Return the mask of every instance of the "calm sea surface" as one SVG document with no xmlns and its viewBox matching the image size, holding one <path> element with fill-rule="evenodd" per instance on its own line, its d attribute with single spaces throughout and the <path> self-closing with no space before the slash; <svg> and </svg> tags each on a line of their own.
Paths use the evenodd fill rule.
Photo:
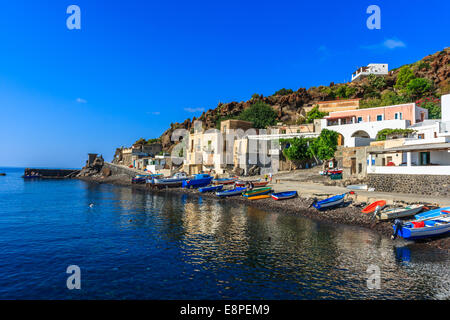
<svg viewBox="0 0 450 320">
<path fill-rule="evenodd" d="M 391 240 L 362 228 L 330 225 L 294 216 L 266 212 L 245 206 L 238 208 L 212 200 L 180 195 L 152 195 L 117 186 L 90 184 L 78 180 L 55 181 L 25 181 L 20 178 L 24 169 L 0 168 L 8 176 L 0 177 L 0 299 L 406 299 L 450 299 L 450 255 L 437 250 L 420 248 Z M 78 265 L 81 269 L 81 290 L 68 290 L 66 286 L 67 275 L 66 270 L 69 265 Z M 379 266 L 381 274 L 381 289 L 367 289 L 368 268 L 371 264 Z"/>
</svg>

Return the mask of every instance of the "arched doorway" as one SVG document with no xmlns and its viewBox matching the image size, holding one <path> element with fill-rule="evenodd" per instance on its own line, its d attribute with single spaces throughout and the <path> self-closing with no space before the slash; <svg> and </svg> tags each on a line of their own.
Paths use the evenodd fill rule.
<svg viewBox="0 0 450 320">
<path fill-rule="evenodd" d="M 367 132 L 362 130 L 357 130 L 359 131 L 354 132 L 351 137 L 370 138 L 370 136 Z"/>
</svg>

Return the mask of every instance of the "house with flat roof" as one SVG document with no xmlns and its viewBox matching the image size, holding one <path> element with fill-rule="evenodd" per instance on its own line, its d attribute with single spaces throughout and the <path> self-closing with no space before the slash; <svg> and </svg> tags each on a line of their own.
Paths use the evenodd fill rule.
<svg viewBox="0 0 450 320">
<path fill-rule="evenodd" d="M 352 81 L 356 81 L 362 79 L 362 78 L 371 75 L 369 74 L 380 75 L 387 75 L 388 73 L 388 64 L 384 64 L 372 63 L 368 65 L 363 67 L 358 68 L 352 75 Z"/>
<path fill-rule="evenodd" d="M 321 130 L 326 129 L 335 131 L 339 133 L 339 145 L 343 145 L 347 147 L 354 147 L 368 145 L 375 140 L 378 132 L 384 129 L 405 129 L 417 123 L 422 122 L 428 118 L 428 110 L 417 106 L 413 103 L 373 108 L 360 109 L 347 111 L 332 112 L 321 120 Z"/>
</svg>

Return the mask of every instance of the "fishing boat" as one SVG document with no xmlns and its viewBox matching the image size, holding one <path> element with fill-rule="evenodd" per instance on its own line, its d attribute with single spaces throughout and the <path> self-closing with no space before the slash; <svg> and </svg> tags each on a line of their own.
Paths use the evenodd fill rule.
<svg viewBox="0 0 450 320">
<path fill-rule="evenodd" d="M 322 200 L 319 201 L 315 200 L 312 204 L 313 207 L 319 210 L 322 210 L 334 208 L 340 206 L 344 203 L 345 197 L 348 193 L 343 193 L 345 194 L 338 195 Z"/>
<path fill-rule="evenodd" d="M 394 232 L 392 239 L 394 239 L 399 236 L 407 240 L 413 240 L 441 236 L 445 234 L 450 233 L 450 216 L 446 215 L 443 215 L 438 217 L 430 218 L 423 220 L 417 221 L 404 222 L 398 219 L 395 222 L 393 226 Z"/>
<path fill-rule="evenodd" d="M 450 207 L 446 207 L 442 208 L 438 208 L 433 210 L 426 211 L 415 215 L 415 219 L 417 220 L 421 220 L 430 218 L 439 217 L 439 216 L 448 214 L 450 211 Z"/>
<path fill-rule="evenodd" d="M 388 209 L 383 210 L 377 209 L 375 210 L 375 214 L 379 220 L 387 220 L 412 216 L 416 214 L 422 210 L 424 206 L 425 205 L 411 205 L 409 206 L 403 207 L 399 207 Z"/>
<path fill-rule="evenodd" d="M 204 193 L 208 192 L 219 191 L 223 189 L 223 185 L 218 185 L 214 186 L 209 186 L 203 187 L 198 189 L 199 192 Z"/>
<path fill-rule="evenodd" d="M 185 188 L 195 188 L 204 187 L 209 185 L 213 179 L 214 178 L 207 174 L 196 174 L 193 179 L 190 179 L 182 181 L 182 187 Z"/>
<path fill-rule="evenodd" d="M 275 200 L 283 200 L 293 198 L 297 196 L 297 191 L 286 191 L 288 192 L 272 193 L 271 197 Z"/>
<path fill-rule="evenodd" d="M 244 186 L 248 183 L 250 182 L 254 184 L 252 185 L 255 187 L 264 187 L 270 182 L 268 181 L 263 181 L 259 180 L 255 181 L 244 181 L 240 180 L 242 181 L 236 181 L 236 186 Z"/>
<path fill-rule="evenodd" d="M 368 190 L 368 186 L 366 185 L 361 184 L 357 185 L 349 185 L 346 187 L 347 189 L 356 190 Z"/>
<path fill-rule="evenodd" d="M 247 191 L 242 194 L 245 197 L 252 197 L 257 195 L 261 195 L 269 193 L 273 190 L 272 189 L 271 187 L 263 187 L 265 188 L 260 188 Z"/>
<path fill-rule="evenodd" d="M 378 206 L 380 209 L 380 210 L 384 208 L 386 205 L 386 201 L 384 200 L 380 200 L 372 203 L 365 207 L 361 212 L 364 213 L 374 213 Z"/>
<path fill-rule="evenodd" d="M 183 181 L 187 180 L 188 176 L 183 172 L 179 172 L 175 174 L 174 173 L 173 177 L 167 178 L 155 178 L 153 184 L 158 187 L 173 186 L 181 186 Z"/>
<path fill-rule="evenodd" d="M 224 185 L 233 184 L 235 183 L 237 179 L 235 178 L 221 178 L 217 179 L 215 179 L 214 178 L 213 183 L 219 185 Z"/>
<path fill-rule="evenodd" d="M 146 183 L 147 179 L 150 178 L 150 175 L 136 175 L 132 180 L 131 182 L 134 184 L 141 184 Z"/>
<path fill-rule="evenodd" d="M 259 195 L 246 198 L 249 200 L 257 200 L 269 198 L 272 196 L 268 194 L 263 194 L 265 195 Z"/>
<path fill-rule="evenodd" d="M 227 190 L 216 192 L 216 195 L 220 197 L 224 197 L 231 196 L 240 195 L 247 189 L 244 187 L 239 187 L 229 190 Z"/>
</svg>

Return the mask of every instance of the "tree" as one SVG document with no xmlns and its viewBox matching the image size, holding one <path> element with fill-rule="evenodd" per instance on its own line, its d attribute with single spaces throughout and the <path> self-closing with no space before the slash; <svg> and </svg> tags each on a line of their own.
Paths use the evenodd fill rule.
<svg viewBox="0 0 450 320">
<path fill-rule="evenodd" d="M 306 123 L 312 123 L 314 119 L 320 119 L 326 116 L 329 113 L 323 112 L 321 112 L 318 105 L 314 106 L 309 112 L 306 113 Z"/>
<path fill-rule="evenodd" d="M 319 137 L 314 140 L 310 145 L 311 150 L 310 152 L 320 160 L 328 160 L 334 157 L 334 155 L 337 149 L 338 142 L 338 138 L 339 134 L 333 130 L 323 129 Z"/>
<path fill-rule="evenodd" d="M 374 74 L 370 74 L 368 77 L 368 81 L 370 85 L 371 86 L 379 90 L 383 89 L 386 85 L 386 81 L 384 77 L 385 76 L 378 76 Z"/>
<path fill-rule="evenodd" d="M 291 89 L 287 89 L 283 88 L 277 91 L 273 94 L 274 96 L 281 95 L 281 96 L 288 95 L 293 93 L 293 90 Z"/>
<path fill-rule="evenodd" d="M 408 93 L 414 97 L 418 98 L 423 96 L 431 92 L 433 88 L 433 85 L 431 81 L 425 78 L 415 78 L 410 81 L 407 85 L 406 89 Z"/>
<path fill-rule="evenodd" d="M 394 87 L 399 90 L 405 89 L 409 82 L 415 78 L 414 72 L 408 67 L 410 66 L 404 66 L 400 68 L 397 78 L 396 83 Z"/>
<path fill-rule="evenodd" d="M 240 114 L 239 119 L 242 120 L 249 121 L 253 123 L 254 128 L 261 129 L 271 126 L 276 124 L 277 112 L 269 105 L 261 101 L 258 101 L 250 106 L 250 107 L 246 109 Z"/>
<path fill-rule="evenodd" d="M 427 97 L 416 101 L 416 105 L 420 107 L 424 108 L 428 110 L 428 118 L 431 119 L 441 119 L 441 108 L 440 99 L 436 98 Z"/>
<path fill-rule="evenodd" d="M 311 158 L 311 154 L 309 150 L 309 143 L 312 139 L 307 139 L 300 137 L 301 138 L 285 139 L 279 141 L 283 144 L 289 144 L 288 148 L 283 149 L 283 155 L 288 159 L 292 161 L 298 161 L 307 160 Z"/>
</svg>

